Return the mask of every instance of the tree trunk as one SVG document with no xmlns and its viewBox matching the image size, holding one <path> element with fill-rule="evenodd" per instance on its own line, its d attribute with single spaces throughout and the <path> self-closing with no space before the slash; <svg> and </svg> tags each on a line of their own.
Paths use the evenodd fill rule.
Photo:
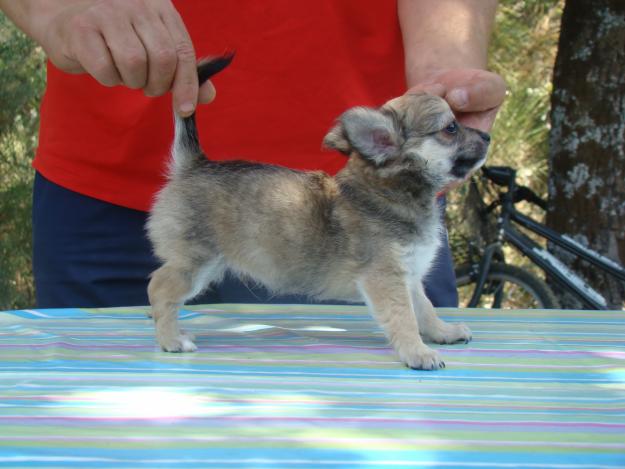
<svg viewBox="0 0 625 469">
<path fill-rule="evenodd" d="M 625 259 L 625 0 L 567 0 L 563 13 L 558 52 L 554 71 L 551 118 L 549 196 L 550 204 L 546 222 L 554 229 L 622 264 Z M 570 255 L 563 257 L 560 251 L 551 247 L 554 252 L 579 273 L 597 290 L 604 295 L 610 307 L 622 309 L 625 296 L 623 285 Z"/>
</svg>

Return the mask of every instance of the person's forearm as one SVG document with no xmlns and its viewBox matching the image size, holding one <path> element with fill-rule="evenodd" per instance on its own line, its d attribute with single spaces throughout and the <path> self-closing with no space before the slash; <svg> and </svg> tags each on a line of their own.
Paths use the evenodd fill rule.
<svg viewBox="0 0 625 469">
<path fill-rule="evenodd" d="M 434 70 L 460 68 L 486 69 L 488 47 L 498 0 L 398 0 L 398 13 L 404 42 L 407 84 L 409 88 L 423 80 Z"/>
</svg>

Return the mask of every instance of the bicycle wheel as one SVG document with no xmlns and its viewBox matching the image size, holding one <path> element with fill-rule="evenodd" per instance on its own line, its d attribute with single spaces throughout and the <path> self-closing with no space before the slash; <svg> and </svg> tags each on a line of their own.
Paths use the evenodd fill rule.
<svg viewBox="0 0 625 469">
<path fill-rule="evenodd" d="M 522 309 L 534 308 L 541 309 L 557 309 L 559 305 L 558 300 L 545 282 L 532 274 L 518 267 L 500 263 L 493 263 L 486 280 L 482 294 L 477 306 L 487 308 Z M 458 288 L 461 307 L 465 307 L 471 298 L 476 285 L 476 276 L 471 265 L 463 265 L 456 269 L 456 283 Z"/>
</svg>

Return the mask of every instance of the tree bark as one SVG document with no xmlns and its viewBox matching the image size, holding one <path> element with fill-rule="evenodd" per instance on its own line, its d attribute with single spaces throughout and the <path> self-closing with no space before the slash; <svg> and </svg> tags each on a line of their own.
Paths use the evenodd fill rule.
<svg viewBox="0 0 625 469">
<path fill-rule="evenodd" d="M 558 51 L 554 72 L 551 115 L 549 197 L 550 201 L 547 222 L 554 229 L 622 264 L 625 256 L 625 0 L 567 0 L 563 13 Z M 552 251 L 564 260 L 606 298 L 610 307 L 622 309 L 625 296 L 623 285 L 570 255 L 562 257 L 562 252 L 551 246 Z"/>
</svg>

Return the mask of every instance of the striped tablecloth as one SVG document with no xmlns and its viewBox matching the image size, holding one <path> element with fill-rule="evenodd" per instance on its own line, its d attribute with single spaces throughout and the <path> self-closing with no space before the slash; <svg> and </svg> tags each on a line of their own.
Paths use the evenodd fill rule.
<svg viewBox="0 0 625 469">
<path fill-rule="evenodd" d="M 182 314 L 184 327 L 197 335 L 198 352 L 191 354 L 162 354 L 155 345 L 152 325 L 141 308 L 90 310 L 77 309 L 0 312 L 0 467 L 113 467 L 117 468 L 202 467 L 373 467 L 377 466 L 606 468 L 625 467 L 625 312 L 599 312 L 443 310 L 442 316 L 451 321 L 467 321 L 473 330 L 474 341 L 467 345 L 439 346 L 448 368 L 436 372 L 414 371 L 401 367 L 376 325 L 361 307 L 221 305 L 189 308 Z"/>
</svg>

